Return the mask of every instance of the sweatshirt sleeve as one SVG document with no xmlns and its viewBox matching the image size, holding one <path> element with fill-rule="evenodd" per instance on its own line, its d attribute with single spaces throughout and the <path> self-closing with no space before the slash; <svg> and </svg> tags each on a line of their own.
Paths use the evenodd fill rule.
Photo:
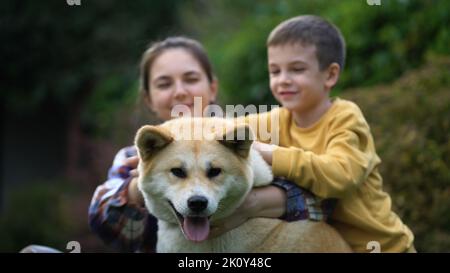
<svg viewBox="0 0 450 273">
<path fill-rule="evenodd" d="M 299 148 L 291 147 L 278 147 L 273 154 L 273 171 L 276 176 L 283 176 L 290 180 L 307 189 L 322 198 L 341 198 L 353 191 L 365 180 L 379 161 L 378 155 L 376 155 L 369 127 L 361 114 L 349 112 L 339 114 L 333 119 L 327 132 L 329 135 L 325 144 L 325 153 L 319 154 Z"/>
</svg>

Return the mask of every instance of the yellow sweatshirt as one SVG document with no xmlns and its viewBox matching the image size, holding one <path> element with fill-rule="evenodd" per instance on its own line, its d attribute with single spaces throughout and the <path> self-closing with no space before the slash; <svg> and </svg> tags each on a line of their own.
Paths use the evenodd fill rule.
<svg viewBox="0 0 450 273">
<path fill-rule="evenodd" d="M 378 168 L 381 161 L 376 153 L 374 143 L 369 126 L 358 106 L 352 102 L 336 98 L 328 111 L 314 124 L 308 128 L 301 128 L 296 125 L 290 112 L 284 108 L 278 108 L 266 113 L 247 116 L 246 122 L 256 122 L 260 127 L 262 121 L 266 121 L 270 130 L 276 130 L 271 121 L 271 115 L 279 115 L 279 147 L 273 151 L 272 168 L 275 176 L 282 176 L 304 188 L 323 198 L 339 198 L 338 204 L 331 218 L 331 223 L 351 246 L 354 251 L 361 252 L 368 252 L 368 242 L 373 241 L 379 242 L 382 252 L 402 252 L 409 248 L 412 244 L 414 237 L 411 231 L 391 209 L 391 198 L 382 188 L 382 180 Z M 256 134 L 260 137 L 259 129 Z"/>
</svg>

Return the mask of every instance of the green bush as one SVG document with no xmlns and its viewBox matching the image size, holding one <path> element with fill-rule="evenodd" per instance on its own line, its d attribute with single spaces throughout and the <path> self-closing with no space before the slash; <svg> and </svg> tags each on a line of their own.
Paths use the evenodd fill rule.
<svg viewBox="0 0 450 273">
<path fill-rule="evenodd" d="M 64 190 L 61 185 L 54 183 L 37 183 L 34 185 L 29 185 L 24 188 L 13 189 L 6 199 L 6 206 L 0 217 L 0 252 L 17 252 L 26 246 L 32 244 L 36 244 L 45 245 L 59 249 L 65 249 L 66 244 L 70 238 L 68 234 L 71 233 L 70 220 L 71 215 L 67 215 L 67 206 L 69 205 L 64 196 Z"/>
<path fill-rule="evenodd" d="M 433 252 L 450 252 L 450 107 L 450 58 L 443 58 L 433 57 L 423 68 L 409 72 L 391 85 L 368 88 L 353 89 L 343 93 L 342 97 L 350 99 L 360 106 L 371 127 L 379 155 L 382 159 L 381 172 L 383 176 L 385 188 L 392 196 L 394 209 L 408 226 L 412 229 L 416 237 L 415 245 L 418 251 Z"/>
</svg>

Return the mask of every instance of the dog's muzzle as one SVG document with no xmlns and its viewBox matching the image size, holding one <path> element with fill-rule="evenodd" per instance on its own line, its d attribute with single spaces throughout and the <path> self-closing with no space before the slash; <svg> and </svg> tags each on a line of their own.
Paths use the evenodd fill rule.
<svg viewBox="0 0 450 273">
<path fill-rule="evenodd" d="M 203 216 L 201 212 L 204 212 L 208 205 L 208 201 L 205 197 L 196 195 L 189 198 L 187 202 L 188 208 L 192 212 L 185 216 L 178 212 L 172 202 L 168 201 L 175 214 L 177 217 L 180 226 L 185 237 L 189 240 L 195 242 L 200 242 L 206 240 L 208 237 L 210 229 L 210 225 L 209 220 L 210 216 Z"/>
</svg>

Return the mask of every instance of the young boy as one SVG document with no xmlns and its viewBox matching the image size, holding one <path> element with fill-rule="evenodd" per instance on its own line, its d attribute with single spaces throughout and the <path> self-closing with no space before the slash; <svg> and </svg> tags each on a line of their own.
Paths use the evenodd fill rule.
<svg viewBox="0 0 450 273">
<path fill-rule="evenodd" d="M 264 114 L 249 116 L 247 122 L 251 123 L 251 119 L 258 118 L 260 122 L 270 120 L 270 115 L 279 115 L 279 128 L 271 128 L 279 131 L 279 145 L 273 145 L 255 141 L 255 146 L 272 167 L 275 176 L 284 177 L 309 190 L 320 198 L 338 198 L 339 200 L 330 222 L 340 233 L 355 252 L 369 252 L 372 245 L 379 246 L 381 252 L 414 252 L 413 240 L 414 236 L 410 230 L 391 209 L 391 200 L 388 194 L 382 190 L 382 180 L 378 168 L 381 161 L 377 155 L 370 129 L 359 108 L 352 102 L 337 98 L 330 98 L 330 91 L 337 82 L 345 60 L 345 42 L 339 30 L 334 26 L 320 17 L 312 16 L 299 16 L 283 22 L 274 29 L 268 38 L 268 63 L 270 78 L 270 87 L 274 96 L 283 107 Z"/>
</svg>

